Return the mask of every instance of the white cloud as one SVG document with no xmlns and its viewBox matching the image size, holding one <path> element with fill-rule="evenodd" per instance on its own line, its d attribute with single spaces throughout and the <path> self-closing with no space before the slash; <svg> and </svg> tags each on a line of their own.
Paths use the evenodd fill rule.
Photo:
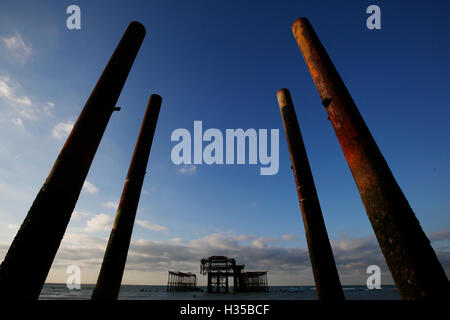
<svg viewBox="0 0 450 320">
<path fill-rule="evenodd" d="M 55 105 L 56 104 L 52 102 L 48 102 L 44 104 L 43 109 L 44 112 L 47 116 L 52 117 L 53 117 L 53 112 Z"/>
<path fill-rule="evenodd" d="M 62 139 L 67 137 L 71 131 L 73 127 L 74 123 L 70 121 L 66 121 L 68 122 L 60 122 L 55 125 L 52 131 L 52 136 L 57 139 Z"/>
<path fill-rule="evenodd" d="M 250 240 L 254 237 L 250 235 L 237 235 L 233 237 L 235 238 L 234 239 L 238 241 L 245 241 Z"/>
<path fill-rule="evenodd" d="M 12 120 L 11 120 L 14 125 L 20 128 L 24 128 L 24 126 L 22 120 L 23 119 L 17 118 Z"/>
<path fill-rule="evenodd" d="M 8 50 L 19 62 L 24 63 L 28 60 L 32 53 L 32 48 L 31 44 L 27 43 L 23 40 L 21 35 L 17 32 L 15 35 L 8 37 L 2 37 L 1 39 L 5 46 Z"/>
<path fill-rule="evenodd" d="M 116 210 L 118 207 L 119 203 L 117 202 L 111 201 L 107 201 L 109 202 L 104 203 L 104 206 L 108 208 Z"/>
<path fill-rule="evenodd" d="M 155 231 L 162 231 L 167 230 L 167 227 L 162 226 L 157 224 L 150 223 L 149 221 L 141 220 L 136 220 L 136 223 L 140 226 L 147 229 Z"/>
<path fill-rule="evenodd" d="M 90 194 L 94 194 L 98 192 L 99 191 L 97 187 L 95 186 L 90 182 L 86 180 L 83 185 L 83 188 L 81 189 Z"/>
<path fill-rule="evenodd" d="M 177 244 L 183 244 L 184 242 L 184 240 L 180 238 L 173 238 L 169 240 L 171 242 Z"/>
<path fill-rule="evenodd" d="M 239 245 L 236 236 L 230 233 L 212 233 L 201 238 L 189 241 L 191 246 L 200 248 L 203 247 L 214 247 L 224 249 L 228 249 L 236 247 Z"/>
<path fill-rule="evenodd" d="M 10 76 L 0 75 L 0 100 L 4 102 L 11 107 L 9 114 L 6 114 L 15 125 L 22 128 L 24 127 L 24 120 L 31 121 L 35 121 L 40 119 L 44 116 L 52 117 L 55 104 L 52 102 L 46 102 L 45 104 L 39 103 L 32 103 L 29 97 L 23 93 L 20 83 L 12 79 Z M 54 134 L 58 135 L 64 127 L 57 128 Z"/>
<path fill-rule="evenodd" d="M 267 247 L 266 243 L 261 239 L 255 239 L 257 240 L 253 240 L 252 243 L 253 246 L 260 249 L 263 249 Z"/>
<path fill-rule="evenodd" d="M 113 218 L 103 213 L 101 213 L 96 215 L 87 221 L 86 226 L 84 229 L 85 233 L 86 232 L 107 231 L 111 229 L 111 226 L 113 222 Z"/>
<path fill-rule="evenodd" d="M 331 243 L 332 247 L 336 250 L 347 251 L 351 251 L 359 248 L 363 248 L 371 245 L 373 241 L 372 237 L 368 236 L 367 237 L 355 239 L 351 238 L 344 238 L 337 240 L 332 240 Z"/>
<path fill-rule="evenodd" d="M 35 191 L 33 188 L 26 187 L 13 185 L 14 184 L 2 183 L 0 180 L 0 194 L 5 198 L 3 199 L 8 199 L 12 203 L 16 202 L 17 203 L 24 203 L 32 202 L 36 196 Z"/>
<path fill-rule="evenodd" d="M 286 241 L 296 240 L 296 239 L 295 235 L 289 234 L 285 234 L 281 236 L 281 240 Z"/>
<path fill-rule="evenodd" d="M 291 234 L 283 234 L 280 238 L 274 237 L 259 237 L 251 242 L 252 246 L 258 248 L 262 249 L 268 247 L 268 243 L 271 243 L 283 241 L 289 241 L 296 240 L 295 236 Z M 247 236 L 247 238 L 242 238 L 245 240 L 253 239 L 250 237 L 252 236 Z"/>
<path fill-rule="evenodd" d="M 72 215 L 71 219 L 74 220 L 80 220 L 80 219 L 93 216 L 93 215 L 87 212 L 75 210 Z"/>
<path fill-rule="evenodd" d="M 16 234 L 18 231 L 20 227 L 20 225 L 14 224 L 8 224 L 7 227 L 10 231 L 11 235 Z"/>
<path fill-rule="evenodd" d="M 96 237 L 89 235 L 78 233 L 66 232 L 61 243 L 61 247 L 71 247 L 79 249 L 84 248 L 89 249 L 96 248 L 101 249 L 105 249 L 107 242 L 107 238 L 102 238 Z"/>
<path fill-rule="evenodd" d="M 179 169 L 179 172 L 183 174 L 191 175 L 195 174 L 197 170 L 197 166 L 193 165 L 185 165 Z"/>
<path fill-rule="evenodd" d="M 96 186 L 87 180 L 86 180 L 83 185 L 82 190 L 90 194 L 94 194 L 98 192 L 99 190 Z"/>
<path fill-rule="evenodd" d="M 20 88 L 19 84 L 12 81 L 10 77 L 6 76 L 0 76 L 0 98 L 9 104 L 16 107 L 20 106 L 21 107 L 27 106 L 31 106 L 31 100 L 26 96 L 21 96 L 17 95 L 16 91 Z M 22 109 L 25 116 L 32 117 L 27 112 L 26 114 L 26 109 Z"/>
<path fill-rule="evenodd" d="M 429 239 L 432 241 L 450 240 L 450 229 L 443 229 L 445 230 L 435 231 L 430 233 L 429 235 Z"/>
</svg>

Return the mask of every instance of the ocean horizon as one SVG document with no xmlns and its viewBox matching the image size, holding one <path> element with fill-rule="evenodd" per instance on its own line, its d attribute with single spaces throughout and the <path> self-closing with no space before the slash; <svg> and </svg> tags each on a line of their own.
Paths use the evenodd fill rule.
<svg viewBox="0 0 450 320">
<path fill-rule="evenodd" d="M 317 300 L 317 298 L 315 286 L 269 286 L 269 292 L 240 292 L 234 293 L 231 287 L 229 293 L 207 293 L 207 286 L 197 286 L 201 291 L 185 291 L 179 292 L 167 291 L 167 285 L 122 285 L 119 295 L 119 300 Z M 39 298 L 41 300 L 89 300 L 96 284 L 82 284 L 80 289 L 68 289 L 66 284 L 58 283 L 49 283 L 44 285 Z M 382 285 L 380 289 L 369 290 L 366 286 L 354 285 L 356 286 L 347 285 L 349 286 L 342 286 L 346 299 L 351 300 L 401 300 L 396 285 Z"/>
</svg>

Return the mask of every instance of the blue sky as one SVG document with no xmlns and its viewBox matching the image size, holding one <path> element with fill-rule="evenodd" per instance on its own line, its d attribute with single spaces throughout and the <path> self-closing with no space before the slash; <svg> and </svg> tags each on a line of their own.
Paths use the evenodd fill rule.
<svg viewBox="0 0 450 320">
<path fill-rule="evenodd" d="M 382 284 L 391 281 L 351 174 L 290 29 L 294 20 L 302 15 L 309 18 L 346 84 L 392 170 L 445 267 L 449 268 L 450 206 L 448 195 L 450 191 L 448 100 L 450 54 L 448 2 L 399 1 L 320 1 L 190 1 L 76 1 L 1 1 L 0 10 L 0 258 L 4 255 L 40 187 L 47 176 L 71 126 L 77 117 L 128 23 L 135 20 L 145 25 L 147 34 L 118 102 L 122 110 L 112 116 L 87 178 L 88 184 L 82 193 L 49 277 L 48 282 L 66 282 L 65 268 L 71 264 L 81 265 L 85 284 L 95 282 L 114 215 L 149 95 L 157 92 L 163 100 L 139 207 L 124 283 L 165 284 L 168 269 L 198 272 L 200 258 L 215 254 L 235 256 L 250 269 L 268 269 L 271 284 L 313 284 L 296 191 L 276 97 L 277 90 L 284 87 L 290 90 L 295 105 L 326 224 L 343 284 L 365 284 L 365 268 L 372 263 L 379 264 L 384 272 Z M 224 133 L 227 128 L 280 129 L 280 168 L 277 175 L 259 176 L 259 165 L 200 165 L 185 168 L 173 164 L 169 155 L 175 143 L 170 141 L 172 130 L 186 128 L 193 133 L 193 120 L 202 120 L 204 130 L 217 127 Z M 365 9 L 373 3 L 381 7 L 382 30 L 367 30 Z M 81 30 L 67 30 L 66 9 L 72 3 L 81 7 Z"/>
</svg>

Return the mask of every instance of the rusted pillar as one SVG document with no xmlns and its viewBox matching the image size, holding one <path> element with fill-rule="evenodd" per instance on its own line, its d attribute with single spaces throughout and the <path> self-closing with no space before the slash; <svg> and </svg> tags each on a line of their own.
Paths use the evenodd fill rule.
<svg viewBox="0 0 450 320">
<path fill-rule="evenodd" d="M 335 263 L 316 190 L 307 155 L 301 133 L 293 103 L 288 89 L 280 89 L 277 93 L 277 97 L 285 131 L 299 200 L 312 267 L 318 298 L 322 300 L 343 300 L 344 296 Z"/>
<path fill-rule="evenodd" d="M 430 298 L 437 299 L 449 296 L 450 286 L 447 277 L 417 219 L 391 172 L 386 162 L 342 80 L 308 20 L 304 18 L 300 18 L 293 23 L 292 30 L 321 98 L 359 190 L 360 195 L 380 246 L 395 282 L 403 299 L 423 299 Z"/>
<path fill-rule="evenodd" d="M 110 59 L 82 111 L 44 184 L 40 190 L 8 251 L 6 256 L 0 267 L 0 298 L 37 299 L 39 295 L 62 239 L 100 141 L 120 94 L 139 49 L 145 35 L 145 29 L 139 22 L 131 22 Z"/>
<path fill-rule="evenodd" d="M 139 200 L 151 147 L 159 113 L 162 100 L 159 95 L 154 94 L 150 96 L 135 148 L 131 161 L 113 226 L 95 289 L 92 296 L 92 300 L 117 300 L 119 293 L 123 274 L 125 266 L 134 223 Z"/>
</svg>

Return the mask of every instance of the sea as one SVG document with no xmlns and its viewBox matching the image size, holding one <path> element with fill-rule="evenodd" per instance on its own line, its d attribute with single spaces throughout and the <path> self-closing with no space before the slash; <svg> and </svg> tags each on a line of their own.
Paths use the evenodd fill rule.
<svg viewBox="0 0 450 320">
<path fill-rule="evenodd" d="M 208 293 L 205 286 L 198 287 L 200 291 L 188 292 L 168 292 L 166 286 L 150 285 L 123 285 L 120 291 L 119 300 L 223 300 L 317 300 L 316 290 L 314 286 L 270 286 L 268 292 L 260 292 L 234 293 L 231 288 L 230 293 Z M 41 300 L 90 300 L 95 284 L 89 284 L 81 285 L 81 289 L 68 289 L 66 284 L 45 284 L 39 298 Z M 370 290 L 365 286 L 342 286 L 346 299 L 351 300 L 401 300 L 395 285 L 387 285 L 377 289 Z"/>
</svg>

